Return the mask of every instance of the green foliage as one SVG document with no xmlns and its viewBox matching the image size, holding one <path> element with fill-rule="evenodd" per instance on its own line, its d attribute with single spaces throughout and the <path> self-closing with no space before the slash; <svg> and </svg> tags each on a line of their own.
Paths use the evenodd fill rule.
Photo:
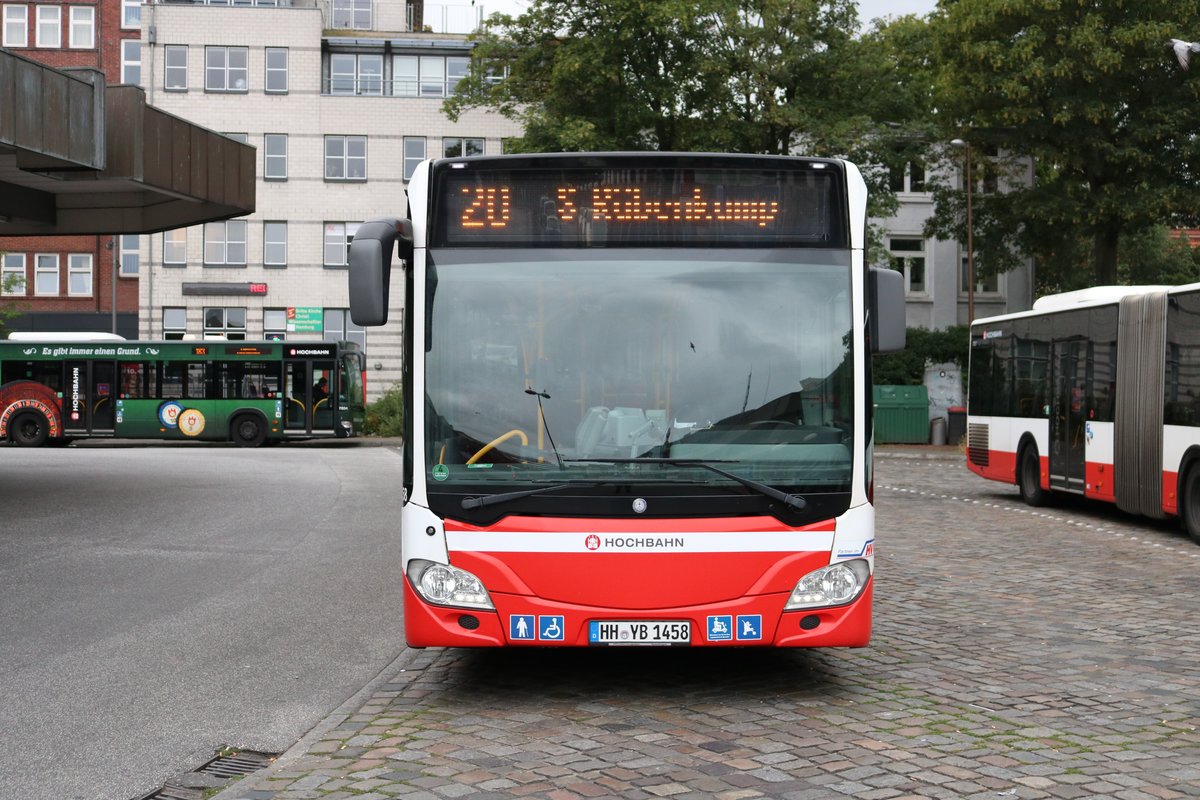
<svg viewBox="0 0 1200 800">
<path fill-rule="evenodd" d="M 395 382 L 378 400 L 367 405 L 365 424 L 367 434 L 376 436 L 395 437 L 403 436 L 404 428 L 404 399 L 402 385 Z"/>
<path fill-rule="evenodd" d="M 967 365 L 970 343 L 968 326 L 962 325 L 935 332 L 924 328 L 908 328 L 906 349 L 898 353 L 875 355 L 872 362 L 872 380 L 877 385 L 920 385 L 924 383 L 925 369 L 928 364 L 955 363 L 965 372 Z"/>
<path fill-rule="evenodd" d="M 933 59 L 939 66 L 936 88 L 937 107 L 945 141 L 957 136 L 970 141 L 974 153 L 1006 152 L 1032 158 L 1038 172 L 1030 183 L 993 196 L 981 196 L 976 218 L 977 259 L 982 275 L 1010 266 L 1005 253 L 1035 256 L 1044 282 L 1064 286 L 1117 283 L 1121 241 L 1167 222 L 1178 223 L 1194 218 L 1200 205 L 1200 145 L 1192 118 L 1200 93 L 1196 74 L 1180 70 L 1167 44 L 1170 37 L 1184 35 L 1195 23 L 1195 0 L 1147 0 L 1097 3 L 1092 0 L 961 0 L 941 4 L 930 19 Z M 940 203 L 934 231 L 962 233 L 961 203 Z"/>
<path fill-rule="evenodd" d="M 0 339 L 7 337 L 7 331 L 6 322 L 10 319 L 22 315 L 28 311 L 28 303 L 19 299 L 2 297 L 8 292 L 16 288 L 23 280 L 22 276 L 9 274 L 0 278 Z"/>
</svg>

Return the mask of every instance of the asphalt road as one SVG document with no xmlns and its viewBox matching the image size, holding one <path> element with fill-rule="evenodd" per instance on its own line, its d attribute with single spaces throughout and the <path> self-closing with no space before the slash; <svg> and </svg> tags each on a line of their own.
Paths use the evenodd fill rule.
<svg viewBox="0 0 1200 800">
<path fill-rule="evenodd" d="M 167 779 L 202 765 L 224 744 L 281 753 L 389 665 L 403 647 L 398 534 L 400 455 L 394 448 L 327 444 L 246 450 L 229 447 L 78 447 L 32 450 L 0 447 L 0 784 L 0 798 L 126 800 L 154 791 Z"/>
</svg>

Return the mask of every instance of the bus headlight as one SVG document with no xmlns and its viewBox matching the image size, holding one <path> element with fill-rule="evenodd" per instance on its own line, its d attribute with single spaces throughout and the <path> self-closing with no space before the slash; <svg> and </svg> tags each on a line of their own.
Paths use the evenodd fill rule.
<svg viewBox="0 0 1200 800">
<path fill-rule="evenodd" d="M 415 559 L 408 566 L 407 574 L 414 589 L 427 601 L 435 605 L 456 606 L 494 610 L 494 606 L 487 591 L 480 580 L 471 573 L 453 566 Z"/>
<path fill-rule="evenodd" d="M 810 573 L 799 580 L 792 592 L 785 606 L 785 611 L 847 604 L 857 598 L 866 586 L 870 573 L 869 562 L 860 559 L 832 564 Z"/>
</svg>

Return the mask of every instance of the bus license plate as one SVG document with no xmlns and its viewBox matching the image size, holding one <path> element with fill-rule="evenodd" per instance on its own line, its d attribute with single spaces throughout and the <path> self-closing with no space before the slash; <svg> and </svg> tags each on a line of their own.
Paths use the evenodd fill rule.
<svg viewBox="0 0 1200 800">
<path fill-rule="evenodd" d="M 589 643 L 595 645 L 689 645 L 691 636 L 691 624 L 687 621 L 629 621 L 593 620 L 589 623 Z"/>
</svg>

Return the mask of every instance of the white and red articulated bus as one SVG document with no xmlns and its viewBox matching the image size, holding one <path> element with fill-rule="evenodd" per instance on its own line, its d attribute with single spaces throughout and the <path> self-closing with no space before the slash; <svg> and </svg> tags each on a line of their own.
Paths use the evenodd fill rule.
<svg viewBox="0 0 1200 800">
<path fill-rule="evenodd" d="M 412 646 L 866 646 L 870 637 L 874 558 L 870 354 L 904 346 L 903 276 L 864 263 L 867 189 L 856 167 L 844 161 L 785 157 L 650 153 L 577 153 L 440 159 L 420 164 L 408 186 L 408 218 L 375 220 L 359 225 L 350 249 L 350 305 L 356 324 L 377 326 L 403 307 L 405 420 L 402 533 L 406 639 Z M 389 299 L 394 252 L 402 266 L 402 304 Z"/>
<path fill-rule="evenodd" d="M 967 461 L 969 468 L 983 477 L 1017 485 L 1024 501 L 1034 506 L 1044 504 L 1052 493 L 1065 492 L 1114 503 L 1124 511 L 1156 518 L 1178 516 L 1192 538 L 1200 542 L 1200 283 L 1179 287 L 1099 287 L 1040 298 L 1031 311 L 977 320 L 972 326 L 968 388 Z"/>
</svg>

